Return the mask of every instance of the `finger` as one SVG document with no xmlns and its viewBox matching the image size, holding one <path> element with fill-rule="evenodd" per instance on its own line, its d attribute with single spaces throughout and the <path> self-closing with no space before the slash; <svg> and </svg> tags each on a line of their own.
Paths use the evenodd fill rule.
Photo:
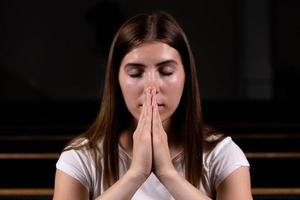
<svg viewBox="0 0 300 200">
<path fill-rule="evenodd" d="M 151 108 L 152 97 L 151 90 L 149 87 L 146 91 L 146 102 L 147 112 L 147 116 L 149 113 L 150 115 L 152 111 Z"/>
<path fill-rule="evenodd" d="M 145 107 L 146 111 L 145 112 L 145 126 L 146 130 L 150 130 L 151 132 L 151 125 L 152 115 L 151 100 L 152 96 L 151 98 L 151 93 L 150 89 L 147 89 L 146 92 L 146 98 L 145 105 L 146 103 Z"/>
<path fill-rule="evenodd" d="M 136 131 L 135 132 L 142 129 L 145 119 L 146 106 L 144 102 L 143 104 L 140 116 L 138 122 L 136 129 Z"/>
<path fill-rule="evenodd" d="M 142 109 L 138 123 L 137 128 L 139 128 L 143 129 L 146 122 L 147 116 L 149 112 L 148 109 L 148 105 L 146 104 L 149 104 L 149 95 L 147 95 L 148 92 L 149 94 L 148 89 L 144 92 L 146 94 L 144 94 L 145 96 L 144 101 L 142 107 Z"/>
<path fill-rule="evenodd" d="M 156 102 L 157 104 L 156 99 L 156 89 L 154 88 L 152 88 L 151 92 L 152 98 L 152 101 L 151 104 L 153 108 Z M 154 96 L 155 98 L 154 100 L 153 98 Z"/>
<path fill-rule="evenodd" d="M 153 128 L 157 129 L 162 128 L 162 124 L 158 108 L 157 100 L 156 99 L 156 95 L 154 95 L 153 100 Z"/>
<path fill-rule="evenodd" d="M 149 94 L 148 96 L 149 91 L 147 89 L 145 92 L 145 98 L 142 106 L 142 110 L 140 115 L 140 119 L 145 119 L 146 115 L 147 117 L 148 111 L 148 105 L 150 100 L 149 99 Z"/>
</svg>

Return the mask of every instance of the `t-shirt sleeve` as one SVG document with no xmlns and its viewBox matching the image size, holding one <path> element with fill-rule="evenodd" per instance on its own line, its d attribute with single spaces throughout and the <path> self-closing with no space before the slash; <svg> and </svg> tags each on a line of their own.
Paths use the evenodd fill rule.
<svg viewBox="0 0 300 200">
<path fill-rule="evenodd" d="M 210 167 L 210 179 L 211 181 L 212 179 L 214 188 L 217 189 L 221 182 L 232 173 L 237 169 L 242 166 L 246 166 L 249 167 L 250 165 L 245 155 L 238 145 L 230 138 L 232 137 L 226 137 L 213 149 L 210 156 L 211 156 Z"/>
<path fill-rule="evenodd" d="M 89 193 L 90 191 L 91 186 L 90 171 L 90 164 L 88 163 L 92 162 L 88 159 L 88 155 L 87 155 L 81 150 L 69 150 L 62 152 L 56 164 L 56 168 L 60 170 L 79 181 L 87 190 Z"/>
</svg>

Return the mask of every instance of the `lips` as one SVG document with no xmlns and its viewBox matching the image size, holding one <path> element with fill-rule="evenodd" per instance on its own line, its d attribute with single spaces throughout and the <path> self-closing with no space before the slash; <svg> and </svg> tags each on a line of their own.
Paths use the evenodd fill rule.
<svg viewBox="0 0 300 200">
<path fill-rule="evenodd" d="M 158 104 L 159 107 L 165 106 L 165 104 Z M 140 107 L 141 107 L 144 105 L 142 104 L 137 105 Z"/>
</svg>

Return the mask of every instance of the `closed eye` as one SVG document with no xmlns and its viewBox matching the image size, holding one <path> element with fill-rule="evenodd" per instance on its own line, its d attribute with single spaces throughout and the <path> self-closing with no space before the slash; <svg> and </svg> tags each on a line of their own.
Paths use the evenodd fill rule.
<svg viewBox="0 0 300 200">
<path fill-rule="evenodd" d="M 127 71 L 128 75 L 133 78 L 138 78 L 142 76 L 144 71 L 139 69 L 131 69 Z"/>
<path fill-rule="evenodd" d="M 169 76 L 173 74 L 173 72 L 165 72 L 163 71 L 159 73 L 164 76 Z"/>
<path fill-rule="evenodd" d="M 134 74 L 129 74 L 130 77 L 134 78 L 138 78 L 142 76 L 142 73 L 132 73 Z"/>
<path fill-rule="evenodd" d="M 163 66 L 165 67 L 160 67 L 159 69 L 159 73 L 164 76 L 169 76 L 173 74 L 174 72 L 174 68 L 169 66 Z"/>
<path fill-rule="evenodd" d="M 145 66 L 143 64 L 137 63 L 128 63 L 125 65 L 125 69 L 128 75 L 133 78 L 138 78 L 142 76 L 143 75 Z"/>
</svg>

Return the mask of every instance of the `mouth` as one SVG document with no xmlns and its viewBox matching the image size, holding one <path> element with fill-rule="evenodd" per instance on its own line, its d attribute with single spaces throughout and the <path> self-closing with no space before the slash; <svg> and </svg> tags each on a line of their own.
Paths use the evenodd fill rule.
<svg viewBox="0 0 300 200">
<path fill-rule="evenodd" d="M 164 107 L 166 105 L 164 104 L 157 104 L 159 108 L 160 107 Z M 142 104 L 137 105 L 140 107 L 141 107 L 144 105 Z"/>
</svg>

